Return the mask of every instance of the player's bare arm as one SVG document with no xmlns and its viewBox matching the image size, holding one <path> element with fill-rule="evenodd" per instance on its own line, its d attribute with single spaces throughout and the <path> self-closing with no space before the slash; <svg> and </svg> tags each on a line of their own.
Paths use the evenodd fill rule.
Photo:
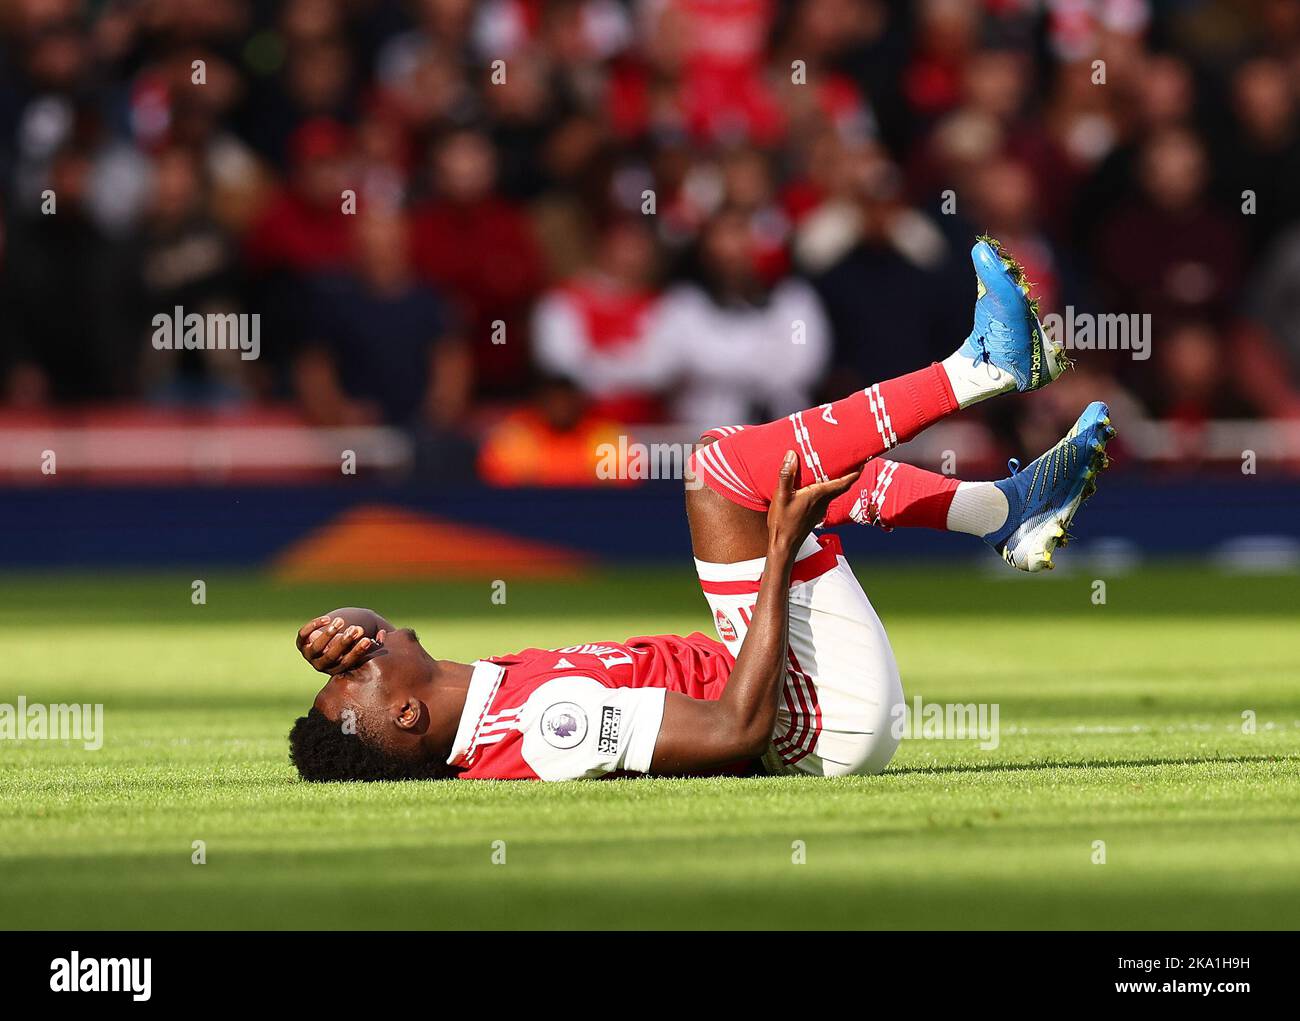
<svg viewBox="0 0 1300 1021">
<path fill-rule="evenodd" d="M 668 692 L 651 771 L 656 774 L 676 774 L 696 771 L 761 755 L 773 734 L 778 699 L 787 670 L 790 574 L 803 541 L 823 518 L 831 500 L 847 490 L 860 474 L 856 471 L 842 478 L 795 489 L 800 467 L 796 452 L 788 451 L 785 456 L 767 517 L 767 560 L 750 628 L 722 697 L 716 701 L 701 701 L 676 692 Z"/>
</svg>

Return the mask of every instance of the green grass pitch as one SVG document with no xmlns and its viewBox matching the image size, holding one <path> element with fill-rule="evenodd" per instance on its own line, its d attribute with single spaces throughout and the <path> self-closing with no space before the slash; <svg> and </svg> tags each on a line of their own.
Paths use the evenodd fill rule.
<svg viewBox="0 0 1300 1021">
<path fill-rule="evenodd" d="M 335 605 L 363 603 L 417 627 L 434 654 L 458 658 L 709 625 L 694 579 L 680 571 L 621 571 L 577 584 L 510 582 L 505 606 L 492 605 L 490 584 L 277 586 L 251 575 L 207 575 L 207 605 L 190 604 L 191 575 L 9 577 L 0 582 L 0 616 L 7 624 L 0 702 L 103 702 L 106 740 L 99 752 L 56 741 L 0 742 L 0 928 L 693 927 L 1155 927 L 1296 928 L 1300 917 L 1300 578 L 1221 574 L 1190 566 L 1151 566 L 1107 578 L 1106 605 L 1092 604 L 1092 572 L 1026 579 L 980 570 L 883 570 L 857 566 L 893 640 L 909 699 L 999 704 L 1001 745 L 984 752 L 975 741 L 906 740 L 884 776 L 851 779 L 649 780 L 565 784 L 467 783 L 314 786 L 297 782 L 286 757 L 285 732 L 319 686 L 291 643 L 300 622 Z M 206 865 L 191 864 L 193 842 L 205 841 Z M 494 842 L 504 841 L 505 864 L 493 864 Z"/>
</svg>

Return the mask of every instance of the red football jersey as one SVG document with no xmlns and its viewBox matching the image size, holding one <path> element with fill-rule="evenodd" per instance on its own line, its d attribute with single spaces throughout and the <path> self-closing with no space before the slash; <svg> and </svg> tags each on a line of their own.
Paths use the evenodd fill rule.
<svg viewBox="0 0 1300 1021">
<path fill-rule="evenodd" d="M 659 635 L 546 650 L 533 648 L 476 663 L 449 763 L 462 768 L 461 779 L 536 779 L 553 780 L 595 778 L 625 771 L 646 772 L 649 768 L 668 690 L 709 701 L 720 697 L 735 661 L 723 644 L 698 632 L 687 636 Z"/>
</svg>

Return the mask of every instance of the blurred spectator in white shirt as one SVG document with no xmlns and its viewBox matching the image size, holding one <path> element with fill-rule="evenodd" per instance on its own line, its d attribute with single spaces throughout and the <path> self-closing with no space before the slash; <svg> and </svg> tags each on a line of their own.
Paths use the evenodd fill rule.
<svg viewBox="0 0 1300 1021">
<path fill-rule="evenodd" d="M 704 429 L 721 425 L 750 423 L 789 414 L 812 404 L 813 388 L 825 369 L 830 351 L 827 320 L 820 300 L 811 286 L 801 278 L 787 277 L 766 288 L 756 271 L 756 244 L 748 217 L 733 207 L 724 207 L 703 228 L 694 257 L 690 281 L 672 288 L 664 297 L 656 322 L 654 344 L 658 359 L 668 359 L 677 374 L 671 406 L 674 419 Z"/>
</svg>

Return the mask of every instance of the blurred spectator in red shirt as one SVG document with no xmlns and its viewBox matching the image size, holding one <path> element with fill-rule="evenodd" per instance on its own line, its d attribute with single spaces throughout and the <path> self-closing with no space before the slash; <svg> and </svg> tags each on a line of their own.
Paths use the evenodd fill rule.
<svg viewBox="0 0 1300 1021">
<path fill-rule="evenodd" d="M 1194 318 L 1222 318 L 1232 307 L 1242 275 L 1244 247 L 1241 220 L 1224 214 L 1207 197 L 1208 169 L 1205 151 L 1199 139 L 1187 129 L 1168 128 L 1151 137 L 1142 148 L 1139 164 L 1139 193 L 1107 220 L 1100 231 L 1096 263 L 1104 290 L 1105 312 L 1152 314 L 1157 332 L 1178 321 Z"/>
<path fill-rule="evenodd" d="M 953 108 L 960 99 L 965 64 L 976 44 L 980 17 L 977 5 L 960 0 L 925 0 L 919 5 L 917 35 L 913 58 L 904 72 L 902 84 L 903 92 L 912 109 L 924 123 Z"/>
<path fill-rule="evenodd" d="M 357 186 L 351 173 L 350 133 L 337 122 L 322 119 L 303 124 L 290 141 L 292 171 L 289 186 L 280 188 L 255 218 L 243 243 L 250 288 L 250 305 L 263 314 L 264 357 L 273 368 L 284 371 L 299 346 L 311 339 L 304 334 L 305 317 L 301 313 L 309 298 L 308 278 L 315 274 L 342 272 L 350 262 L 352 217 L 343 214 L 344 192 Z"/>
<path fill-rule="evenodd" d="M 353 185 L 349 171 L 350 136 L 346 128 L 333 120 L 319 119 L 307 122 L 295 132 L 290 142 L 291 185 L 274 196 L 253 223 L 245 245 L 249 269 L 257 275 L 279 272 L 302 273 L 336 270 L 347 264 L 350 247 L 349 221 L 343 214 L 344 192 Z"/>
<path fill-rule="evenodd" d="M 496 154 L 485 135 L 473 129 L 456 129 L 443 136 L 433 147 L 434 198 L 414 211 L 414 255 L 416 264 L 427 279 L 459 297 L 466 337 L 473 352 L 482 396 L 519 394 L 526 383 L 529 361 L 528 315 L 531 303 L 543 286 L 543 264 L 525 211 L 495 194 Z"/>
<path fill-rule="evenodd" d="M 536 308 L 533 325 L 534 351 L 538 366 L 546 372 L 571 379 L 592 402 L 595 413 L 626 422 L 656 422 L 662 418 L 661 391 L 666 379 L 651 337 L 658 298 L 654 285 L 656 254 L 654 239 L 643 218 L 626 217 L 613 221 L 603 231 L 593 264 L 544 296 Z"/>
<path fill-rule="evenodd" d="M 765 76 L 766 46 L 775 11 L 773 0 L 663 0 L 651 25 L 652 38 L 649 44 L 661 85 L 666 85 L 658 105 L 669 106 L 688 132 L 698 140 L 734 142 L 748 140 L 764 145 L 777 143 L 785 127 L 782 111 Z"/>
</svg>

